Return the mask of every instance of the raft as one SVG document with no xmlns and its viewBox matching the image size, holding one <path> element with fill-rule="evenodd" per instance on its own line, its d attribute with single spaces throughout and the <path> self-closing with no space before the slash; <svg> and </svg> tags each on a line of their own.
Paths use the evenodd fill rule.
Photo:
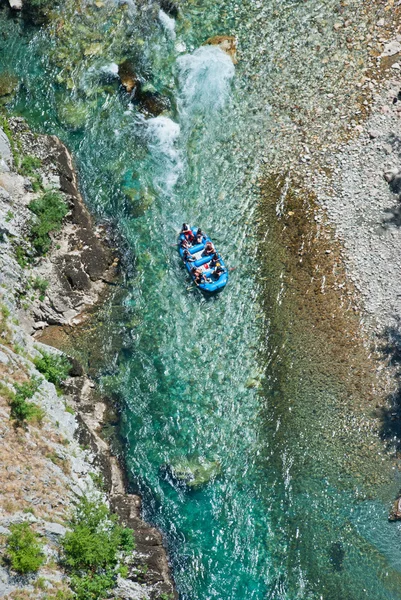
<svg viewBox="0 0 401 600">
<path fill-rule="evenodd" d="M 213 293 L 224 288 L 228 282 L 228 270 L 221 256 L 215 248 L 218 258 L 218 263 L 224 271 L 218 276 L 215 272 L 215 268 L 210 268 L 209 264 L 213 255 L 202 255 L 207 243 L 210 242 L 214 245 L 211 239 L 203 232 L 203 238 L 202 243 L 194 245 L 190 245 L 187 249 L 190 255 L 186 261 L 184 258 L 184 250 L 180 244 L 182 240 L 187 239 L 183 233 L 179 234 L 178 245 L 178 250 L 186 268 L 193 281 L 195 281 L 195 278 L 191 271 L 193 267 L 200 269 L 207 280 L 197 285 L 197 287 L 206 292 Z M 193 227 L 191 230 L 195 237 L 198 228 Z"/>
</svg>

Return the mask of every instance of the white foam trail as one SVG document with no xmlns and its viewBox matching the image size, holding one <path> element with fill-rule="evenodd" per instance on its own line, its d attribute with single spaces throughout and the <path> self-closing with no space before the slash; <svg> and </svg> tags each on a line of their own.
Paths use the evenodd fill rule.
<svg viewBox="0 0 401 600">
<path fill-rule="evenodd" d="M 149 149 L 152 153 L 158 166 L 157 171 L 161 168 L 160 176 L 155 175 L 155 179 L 159 187 L 167 191 L 171 191 L 178 179 L 183 167 L 181 158 L 179 152 L 175 146 L 180 134 L 180 125 L 169 118 L 164 116 L 159 116 L 145 121 L 147 129 L 146 134 Z"/>
<path fill-rule="evenodd" d="M 107 74 L 111 74 L 117 76 L 118 74 L 118 65 L 115 63 L 113 62 L 103 66 L 100 70 L 103 72 Z"/>
<path fill-rule="evenodd" d="M 161 8 L 159 12 L 158 16 L 161 23 L 164 28 L 168 34 L 169 34 L 170 38 L 174 40 L 176 38 L 175 25 L 175 20 L 167 15 Z"/>
<path fill-rule="evenodd" d="M 177 58 L 177 64 L 180 87 L 180 96 L 179 107 L 180 111 L 189 114 L 195 112 L 209 113 L 218 111 L 226 104 L 230 91 L 230 84 L 235 72 L 235 68 L 230 57 L 217 46 L 207 45 L 199 48 L 192 54 L 187 54 Z"/>
</svg>

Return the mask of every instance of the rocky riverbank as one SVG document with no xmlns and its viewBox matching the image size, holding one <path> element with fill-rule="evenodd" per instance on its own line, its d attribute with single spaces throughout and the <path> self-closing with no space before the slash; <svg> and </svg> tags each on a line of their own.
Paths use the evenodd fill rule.
<svg viewBox="0 0 401 600">
<path fill-rule="evenodd" d="M 0 567 L 0 597 L 49 598 L 68 597 L 69 579 L 59 564 L 60 539 L 67 531 L 73 509 L 80 497 L 85 495 L 106 501 L 122 522 L 134 531 L 136 547 L 128 562 L 128 577 L 119 577 L 110 596 L 120 598 L 176 598 L 161 534 L 141 520 L 141 498 L 127 492 L 123 473 L 107 442 L 100 436 L 108 406 L 80 364 L 72 359 L 69 376 L 59 390 L 38 367 L 38 358 L 61 353 L 36 339 L 39 333 L 45 334 L 51 324 L 55 335 L 58 327 L 75 328 L 87 320 L 88 311 L 100 305 L 119 282 L 118 258 L 105 228 L 95 225 L 81 198 L 71 156 L 63 144 L 55 137 L 32 134 L 22 119 L 11 119 L 4 123 L 7 134 L 0 132 L 0 228 L 1 238 L 0 271 L 1 275 L 0 404 L 1 415 L 0 428 L 1 442 L 0 479 L 2 491 L 0 498 L 0 553 L 4 553 L 11 525 L 27 521 L 43 541 L 46 561 L 36 574 L 19 576 L 4 563 Z M 66 215 L 59 230 L 55 227 L 44 235 L 38 201 L 47 193 L 46 200 L 56 197 L 67 204 Z M 31 400 L 36 407 L 36 418 L 21 423 L 11 418 L 10 405 L 18 387 L 24 384 L 32 387 Z M 50 249 L 41 255 L 37 251 L 39 239 L 32 234 L 34 230 L 45 245 L 51 237 Z M 51 344 L 51 335 L 45 338 Z"/>
</svg>

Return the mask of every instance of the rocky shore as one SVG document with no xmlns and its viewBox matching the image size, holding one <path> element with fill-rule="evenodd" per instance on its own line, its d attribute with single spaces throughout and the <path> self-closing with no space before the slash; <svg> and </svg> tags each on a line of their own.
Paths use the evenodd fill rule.
<svg viewBox="0 0 401 600">
<path fill-rule="evenodd" d="M 136 547 L 128 561 L 127 577 L 119 576 L 110 597 L 136 599 L 171 599 L 176 597 L 161 534 L 141 519 L 141 499 L 128 492 L 123 472 L 116 457 L 101 434 L 108 407 L 79 362 L 72 358 L 69 376 L 59 390 L 35 367 L 35 359 L 61 352 L 38 341 L 38 334 L 44 335 L 49 327 L 77 327 L 87 319 L 88 310 L 100 305 L 119 282 L 119 261 L 107 230 L 95 224 L 82 201 L 71 156 L 57 137 L 32 134 L 22 119 L 11 119 L 4 125 L 8 132 L 0 131 L 0 274 L 1 333 L 0 346 L 1 385 L 0 390 L 0 433 L 1 441 L 0 478 L 2 491 L 0 497 L 0 554 L 4 553 L 11 525 L 27 521 L 44 542 L 46 561 L 36 574 L 19 576 L 3 562 L 0 566 L 0 597 L 48 598 L 69 597 L 69 578 L 59 564 L 60 539 L 67 531 L 74 506 L 83 495 L 105 500 L 122 523 L 133 530 Z M 68 212 L 59 231 L 51 232 L 51 249 L 40 257 L 33 251 L 31 228 L 37 218 L 29 206 L 44 193 L 58 193 L 68 205 Z M 40 417 L 22 425 L 10 419 L 10 400 L 18 385 L 36 382 L 32 400 L 40 410 Z M 51 336 L 44 337 L 51 344 Z"/>
</svg>

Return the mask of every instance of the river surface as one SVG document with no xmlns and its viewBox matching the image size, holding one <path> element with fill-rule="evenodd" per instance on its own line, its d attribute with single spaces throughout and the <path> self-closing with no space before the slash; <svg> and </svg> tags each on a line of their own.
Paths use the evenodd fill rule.
<svg viewBox="0 0 401 600">
<path fill-rule="evenodd" d="M 363 44 L 348 58 L 346 44 L 338 41 L 333 24 L 350 16 L 359 31 L 367 31 L 369 22 L 361 2 L 352 2 L 345 8 L 332 1 L 213 2 L 182 1 L 177 22 L 154 6 L 70 3 L 46 33 L 24 26 L 1 12 L 0 70 L 15 72 L 22 82 L 11 108 L 39 130 L 59 135 L 76 154 L 85 199 L 98 216 L 118 226 L 129 266 L 124 306 L 127 316 L 125 348 L 118 359 L 118 370 L 103 381 L 125 401 L 121 427 L 131 480 L 144 498 L 144 516 L 163 531 L 169 551 L 181 600 L 249 600 L 274 599 L 377 600 L 401 598 L 401 535 L 399 526 L 387 523 L 388 504 L 398 488 L 377 436 L 369 430 L 369 408 L 362 428 L 359 415 L 369 384 L 353 385 L 366 373 L 344 375 L 344 347 L 338 349 L 324 327 L 313 333 L 309 315 L 292 316 L 305 291 L 301 285 L 290 295 L 284 285 L 288 268 L 285 248 L 273 224 L 283 209 L 281 196 L 270 212 L 261 213 L 259 175 L 297 160 L 299 148 L 315 131 L 299 131 L 312 113 L 324 140 L 341 127 L 336 106 L 352 98 L 352 83 L 365 59 Z M 227 288 L 215 298 L 202 297 L 187 278 L 173 244 L 183 221 L 203 226 L 233 269 Z M 171 109 L 156 117 L 146 114 L 118 88 L 115 65 L 128 57 L 151 90 L 169 98 Z M 217 467 L 215 476 L 202 488 L 188 490 L 168 476 L 166 467 L 188 461 Z M 201 45 L 210 35 L 236 33 L 239 38 L 240 61 L 237 66 L 218 47 Z M 267 277 L 261 277 L 258 261 L 261 251 L 267 261 Z M 264 297 L 270 297 L 271 314 L 266 315 Z"/>
</svg>

